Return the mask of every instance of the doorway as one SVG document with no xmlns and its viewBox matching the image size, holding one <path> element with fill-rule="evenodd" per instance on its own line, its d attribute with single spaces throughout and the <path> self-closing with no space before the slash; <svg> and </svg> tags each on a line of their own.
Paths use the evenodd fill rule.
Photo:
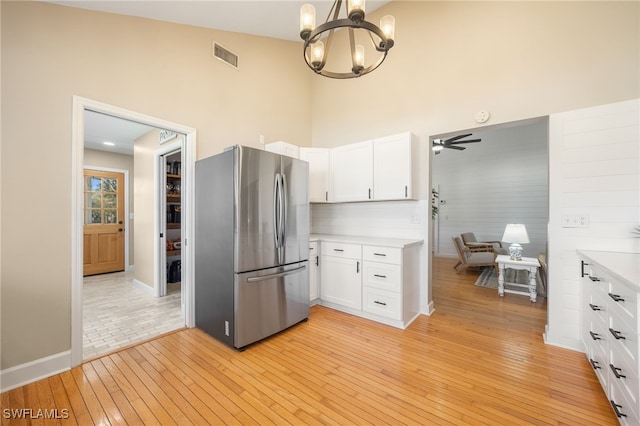
<svg viewBox="0 0 640 426">
<path fill-rule="evenodd" d="M 184 135 L 181 142 L 182 172 L 187 178 L 192 175 L 195 162 L 195 129 L 80 97 L 73 97 L 72 149 L 72 175 L 73 179 L 72 202 L 72 263 L 71 286 L 72 299 L 71 362 L 72 366 L 80 365 L 83 360 L 83 310 L 84 220 L 84 122 L 84 113 L 88 110 Z M 183 198 L 181 209 L 183 218 L 182 266 L 182 283 L 183 323 L 188 327 L 193 327 L 195 323 L 193 308 L 193 288 L 192 277 L 193 259 L 192 250 L 188 243 L 193 231 L 193 200 L 191 196 L 193 189 L 190 184 L 193 179 L 185 179 L 188 184 L 182 188 Z M 144 218 L 154 228 L 152 245 L 154 255 L 152 261 L 153 274 L 151 293 L 158 294 L 160 286 L 157 272 L 160 268 L 161 249 L 159 237 L 160 223 L 158 214 L 152 213 Z M 157 201 L 160 196 L 157 183 L 154 196 Z M 157 146 L 161 149 L 163 140 L 157 140 Z M 157 206 L 160 202 L 152 203 Z"/>
</svg>

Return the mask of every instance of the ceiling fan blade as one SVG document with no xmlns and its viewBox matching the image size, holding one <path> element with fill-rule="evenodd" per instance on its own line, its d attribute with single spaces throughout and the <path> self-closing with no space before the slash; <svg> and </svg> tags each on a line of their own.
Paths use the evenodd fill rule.
<svg viewBox="0 0 640 426">
<path fill-rule="evenodd" d="M 453 145 L 447 145 L 449 146 L 445 146 L 445 148 L 459 150 L 464 150 L 467 148 Z"/>
<path fill-rule="evenodd" d="M 452 142 L 451 141 L 450 145 L 460 144 L 469 143 L 481 142 L 481 139 L 471 139 L 469 140 L 463 140 Z"/>
<path fill-rule="evenodd" d="M 471 134 L 463 134 L 465 135 L 460 135 L 444 140 L 443 144 L 448 144 L 450 143 L 466 137 L 469 136 L 473 135 Z"/>
</svg>

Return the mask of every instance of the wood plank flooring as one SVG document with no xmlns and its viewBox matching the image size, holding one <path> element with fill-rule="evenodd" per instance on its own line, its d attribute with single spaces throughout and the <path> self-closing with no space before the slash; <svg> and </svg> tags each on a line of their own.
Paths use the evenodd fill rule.
<svg viewBox="0 0 640 426">
<path fill-rule="evenodd" d="M 546 299 L 531 304 L 526 296 L 508 295 L 499 299 L 496 290 L 473 286 L 478 273 L 454 274 L 452 259 L 437 259 L 434 266 L 434 297 L 436 312 L 431 316 L 422 316 L 404 331 L 321 307 L 312 307 L 310 320 L 240 352 L 222 345 L 198 329 L 184 329 L 85 363 L 75 369 L 1 394 L 2 425 L 51 424 L 69 425 L 150 424 L 229 424 L 440 425 L 530 425 L 612 425 L 619 424 L 584 354 L 543 344 L 542 334 L 546 320 Z M 6 419 L 6 409 L 30 409 L 33 418 L 39 409 L 57 409 L 56 414 L 67 419 Z"/>
</svg>

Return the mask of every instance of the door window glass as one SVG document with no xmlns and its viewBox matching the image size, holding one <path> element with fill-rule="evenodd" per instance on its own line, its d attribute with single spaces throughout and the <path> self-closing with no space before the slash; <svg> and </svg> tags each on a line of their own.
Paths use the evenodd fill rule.
<svg viewBox="0 0 640 426">
<path fill-rule="evenodd" d="M 103 178 L 99 176 L 85 176 L 84 204 L 85 208 L 85 224 L 115 224 L 118 222 L 117 211 L 118 203 L 117 196 L 118 184 L 117 179 L 111 178 Z"/>
</svg>

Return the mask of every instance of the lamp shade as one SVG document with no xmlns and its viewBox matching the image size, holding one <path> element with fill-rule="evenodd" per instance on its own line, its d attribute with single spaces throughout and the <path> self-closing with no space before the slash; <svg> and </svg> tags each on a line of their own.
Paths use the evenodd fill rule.
<svg viewBox="0 0 640 426">
<path fill-rule="evenodd" d="M 525 244 L 530 242 L 529 237 L 525 225 L 521 224 L 507 224 L 502 239 L 503 242 Z"/>
<path fill-rule="evenodd" d="M 506 242 L 511 244 L 509 248 L 509 253 L 512 260 L 521 260 L 523 250 L 521 244 L 525 244 L 530 242 L 526 229 L 525 225 L 521 224 L 507 224 L 502 239 L 502 241 Z"/>
</svg>

